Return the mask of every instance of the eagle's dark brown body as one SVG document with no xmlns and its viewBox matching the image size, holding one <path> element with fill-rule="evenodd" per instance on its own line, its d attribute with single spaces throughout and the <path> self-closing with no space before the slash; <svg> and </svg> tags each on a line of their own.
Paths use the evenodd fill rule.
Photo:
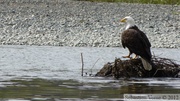
<svg viewBox="0 0 180 101">
<path fill-rule="evenodd" d="M 133 26 L 129 28 L 122 33 L 121 39 L 123 47 L 126 48 L 126 46 L 129 50 L 131 55 L 133 53 L 140 56 L 151 64 L 151 57 L 152 57 L 150 49 L 151 45 L 147 37 L 143 32 L 139 30 L 137 26 Z"/>
</svg>

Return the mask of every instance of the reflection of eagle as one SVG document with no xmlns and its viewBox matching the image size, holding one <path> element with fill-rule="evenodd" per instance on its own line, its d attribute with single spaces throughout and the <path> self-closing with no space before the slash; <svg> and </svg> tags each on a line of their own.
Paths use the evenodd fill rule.
<svg viewBox="0 0 180 101">
<path fill-rule="evenodd" d="M 145 33 L 138 29 L 138 27 L 136 26 L 133 18 L 129 16 L 126 17 L 122 19 L 121 18 L 121 22 L 125 22 L 127 25 L 125 29 L 126 29 L 122 34 L 121 38 L 122 44 L 122 45 L 125 49 L 126 46 L 129 50 L 129 54 L 128 56 L 124 56 L 124 58 L 130 58 L 130 56 L 133 52 L 135 55 L 134 59 L 135 57 L 136 59 L 137 55 L 141 57 L 142 62 L 145 69 L 145 70 L 149 70 L 150 71 L 152 69 L 151 58 L 152 57 L 150 49 L 151 45 L 146 35 L 145 34 Z"/>
</svg>

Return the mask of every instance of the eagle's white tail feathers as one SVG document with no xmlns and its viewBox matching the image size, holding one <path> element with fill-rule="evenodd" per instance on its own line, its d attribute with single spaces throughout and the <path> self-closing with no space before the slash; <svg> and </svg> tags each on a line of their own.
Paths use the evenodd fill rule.
<svg viewBox="0 0 180 101">
<path fill-rule="evenodd" d="M 152 69 L 152 65 L 147 61 L 145 59 L 141 58 L 144 69 L 150 71 Z"/>
</svg>

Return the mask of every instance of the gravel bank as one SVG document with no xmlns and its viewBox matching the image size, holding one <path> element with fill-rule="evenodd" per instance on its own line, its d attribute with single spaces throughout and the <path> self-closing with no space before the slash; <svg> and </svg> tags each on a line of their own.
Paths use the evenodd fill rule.
<svg viewBox="0 0 180 101">
<path fill-rule="evenodd" d="M 116 3 L 100 3 L 80 1 L 66 0 L 0 0 L 0 43 L 7 45 L 43 45 L 66 46 L 82 46 L 105 47 L 117 47 L 121 46 L 120 38 L 120 34 L 124 29 L 124 25 L 120 23 L 120 19 L 130 14 L 135 20 L 140 29 L 144 31 L 147 35 L 151 42 L 152 47 L 175 48 L 180 48 L 180 6 L 174 5 L 166 5 L 138 4 Z"/>
</svg>

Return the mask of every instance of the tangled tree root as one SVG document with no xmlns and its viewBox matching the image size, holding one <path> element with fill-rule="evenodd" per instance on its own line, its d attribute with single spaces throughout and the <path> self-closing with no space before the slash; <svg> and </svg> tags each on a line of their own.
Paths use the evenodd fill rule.
<svg viewBox="0 0 180 101">
<path fill-rule="evenodd" d="M 152 62 L 153 60 L 153 69 L 150 71 L 145 70 L 142 64 L 141 59 L 140 59 L 122 60 L 118 58 L 117 60 L 116 58 L 114 62 L 105 64 L 104 67 L 95 75 L 98 76 L 108 77 L 112 76 L 117 79 L 123 77 L 180 77 L 180 65 L 174 62 L 173 60 L 165 58 L 153 57 Z"/>
</svg>

